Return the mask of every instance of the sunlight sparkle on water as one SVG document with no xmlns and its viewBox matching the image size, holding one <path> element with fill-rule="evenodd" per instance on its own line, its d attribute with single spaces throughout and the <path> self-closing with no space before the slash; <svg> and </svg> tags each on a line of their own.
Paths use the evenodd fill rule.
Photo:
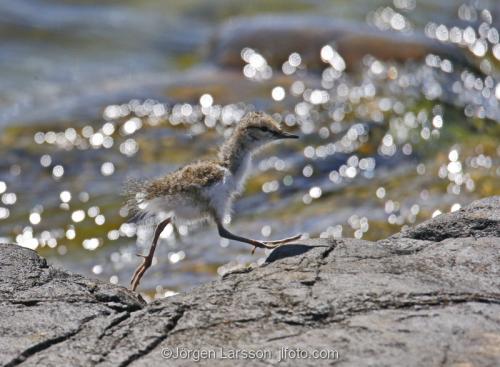
<svg viewBox="0 0 500 367">
<path fill-rule="evenodd" d="M 274 88 L 273 87 L 272 94 L 271 92 L 272 98 L 276 101 L 282 101 L 285 97 L 285 91 L 283 87 L 279 86 L 278 86 Z"/>
<path fill-rule="evenodd" d="M 71 215 L 71 218 L 73 222 L 77 223 L 83 221 L 85 218 L 85 212 L 82 210 L 76 210 L 78 211 L 74 211 Z"/>
<path fill-rule="evenodd" d="M 101 174 L 104 176 L 109 176 L 113 174 L 115 170 L 115 167 L 113 163 L 111 162 L 106 162 L 101 165 Z"/>
<path fill-rule="evenodd" d="M 32 212 L 29 217 L 29 222 L 30 220 L 31 224 L 36 225 L 40 223 L 41 221 L 41 217 L 39 213 L 37 212 Z"/>
<path fill-rule="evenodd" d="M 61 178 L 64 174 L 64 167 L 61 165 L 55 165 L 52 171 L 53 176 L 57 179 Z"/>
<path fill-rule="evenodd" d="M 92 251 L 98 248 L 100 244 L 100 240 L 97 238 L 89 238 L 91 239 L 87 239 L 83 240 L 82 244 L 83 248 L 87 250 Z"/>
<path fill-rule="evenodd" d="M 8 205 L 13 205 L 16 203 L 17 199 L 17 195 L 14 193 L 4 193 L 2 196 L 2 200 L 3 204 Z"/>
</svg>

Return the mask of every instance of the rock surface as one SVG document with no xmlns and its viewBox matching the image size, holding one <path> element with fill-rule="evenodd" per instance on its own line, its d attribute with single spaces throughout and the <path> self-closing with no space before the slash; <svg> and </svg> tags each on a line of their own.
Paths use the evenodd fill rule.
<svg viewBox="0 0 500 367">
<path fill-rule="evenodd" d="M 261 16 L 233 18 L 221 26 L 214 38 L 211 58 L 220 66 L 240 69 L 245 64 L 241 57 L 241 50 L 247 46 L 260 52 L 271 66 L 278 68 L 286 61 L 291 53 L 298 52 L 307 66 L 313 69 L 324 69 L 326 64 L 320 60 L 320 50 L 324 45 L 334 43 L 338 51 L 345 61 L 348 69 L 358 69 L 361 65 L 363 56 L 369 54 L 381 60 L 392 60 L 401 62 L 409 60 L 422 60 L 430 53 L 439 55 L 463 65 L 470 65 L 464 53 L 458 48 L 429 39 L 418 33 L 408 35 L 397 32 L 382 31 L 362 23 L 351 22 L 319 16 L 271 15 L 259 15 Z"/>
<path fill-rule="evenodd" d="M 500 366 L 500 196 L 478 201 L 452 214 L 444 214 L 382 241 L 374 242 L 350 239 L 335 240 L 321 239 L 309 240 L 275 249 L 261 267 L 236 271 L 190 292 L 147 304 L 124 288 L 88 279 L 51 267 L 33 251 L 12 245 L 0 245 L 0 360 L 6 366 L 117 366 L 192 365 L 199 355 L 193 351 L 188 359 L 164 359 L 161 352 L 181 348 L 184 352 L 203 349 L 210 355 L 232 357 L 231 353 L 267 353 L 264 360 L 246 359 L 203 360 L 200 365 L 262 365 L 277 364 L 281 347 L 311 352 L 323 350 L 330 359 L 287 360 L 279 365 L 411 366 Z"/>
</svg>

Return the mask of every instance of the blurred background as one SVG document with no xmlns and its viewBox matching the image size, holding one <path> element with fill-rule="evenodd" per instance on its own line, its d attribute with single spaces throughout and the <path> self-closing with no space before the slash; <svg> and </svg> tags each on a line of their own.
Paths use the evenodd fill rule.
<svg viewBox="0 0 500 367">
<path fill-rule="evenodd" d="M 134 255 L 149 247 L 153 228 L 129 223 L 121 192 L 126 178 L 155 178 L 191 161 L 212 156 L 233 125 L 249 110 L 265 110 L 303 138 L 299 141 L 275 146 L 259 155 L 244 195 L 237 201 L 230 228 L 245 236 L 272 239 L 301 232 L 313 236 L 378 240 L 432 217 L 455 210 L 477 198 L 500 194 L 500 5 L 499 1 L 409 0 L 344 1 L 308 0 L 205 1 L 123 0 L 1 0 L 0 13 L 0 240 L 35 249 L 51 263 L 79 273 L 126 286 L 140 259 Z M 220 240 L 213 225 L 190 228 L 165 229 L 154 265 L 142 280 L 141 289 L 147 297 L 165 297 L 207 281 L 235 267 L 264 261 L 265 252 L 259 251 L 252 257 L 247 245 Z"/>
</svg>

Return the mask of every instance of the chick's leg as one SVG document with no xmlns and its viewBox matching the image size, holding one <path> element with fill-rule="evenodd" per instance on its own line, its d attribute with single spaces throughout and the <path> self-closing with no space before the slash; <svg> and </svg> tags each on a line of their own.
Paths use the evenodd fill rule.
<svg viewBox="0 0 500 367">
<path fill-rule="evenodd" d="M 131 280 L 130 285 L 131 290 L 135 291 L 139 284 L 146 270 L 151 266 L 158 240 L 161 233 L 168 224 L 171 223 L 171 218 L 168 218 L 157 225 L 152 244 L 147 255 L 142 255 L 138 254 L 138 256 L 143 257 L 143 261 L 140 265 L 135 271 Z"/>
<path fill-rule="evenodd" d="M 250 244 L 254 246 L 252 251 L 252 255 L 254 253 L 256 248 L 260 248 L 271 249 L 278 247 L 282 243 L 293 241 L 301 236 L 299 235 L 285 239 L 274 241 L 260 241 L 244 237 L 234 234 L 229 231 L 223 226 L 222 222 L 218 221 L 217 224 L 219 235 L 224 238 Z"/>
</svg>

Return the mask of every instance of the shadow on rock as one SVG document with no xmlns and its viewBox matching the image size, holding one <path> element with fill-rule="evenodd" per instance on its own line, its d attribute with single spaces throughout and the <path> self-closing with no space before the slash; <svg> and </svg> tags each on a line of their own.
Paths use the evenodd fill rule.
<svg viewBox="0 0 500 367">
<path fill-rule="evenodd" d="M 267 258 L 265 263 L 271 263 L 277 260 L 295 256 L 301 255 L 309 251 L 314 248 L 321 247 L 328 247 L 324 245 L 317 245 L 295 244 L 289 244 L 287 245 L 283 245 L 275 249 Z"/>
</svg>

